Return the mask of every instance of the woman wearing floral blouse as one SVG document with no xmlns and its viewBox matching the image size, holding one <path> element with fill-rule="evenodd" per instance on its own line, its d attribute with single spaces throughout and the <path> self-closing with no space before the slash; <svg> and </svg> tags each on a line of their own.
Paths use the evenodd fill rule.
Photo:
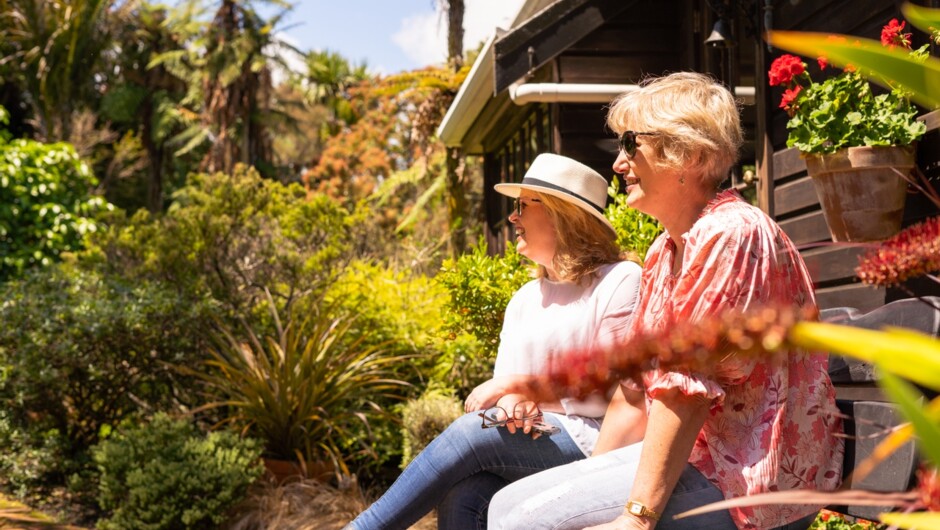
<svg viewBox="0 0 940 530">
<path fill-rule="evenodd" d="M 667 529 L 806 528 L 821 506 L 777 505 L 737 508 L 673 521 L 674 514 L 720 500 L 768 491 L 795 489 L 833 490 L 839 485 L 843 448 L 831 384 L 825 354 L 795 350 L 784 356 L 759 358 L 729 355 L 707 373 L 652 370 L 644 374 L 641 385 L 624 381 L 612 400 L 592 458 L 536 474 L 500 490 L 489 507 L 490 528 L 548 528 Z M 812 284 L 801 258 L 780 226 L 733 191 L 718 190 L 736 159 L 742 136 L 737 106 L 730 92 L 709 77 L 692 73 L 678 73 L 645 82 L 638 91 L 625 94 L 612 104 L 607 125 L 620 135 L 621 150 L 612 168 L 625 177 L 629 205 L 658 219 L 666 230 L 652 246 L 646 258 L 633 331 L 651 334 L 683 321 L 695 321 L 733 308 L 742 310 L 769 303 L 815 306 Z M 628 403 L 645 403 L 645 411 Z"/>
</svg>

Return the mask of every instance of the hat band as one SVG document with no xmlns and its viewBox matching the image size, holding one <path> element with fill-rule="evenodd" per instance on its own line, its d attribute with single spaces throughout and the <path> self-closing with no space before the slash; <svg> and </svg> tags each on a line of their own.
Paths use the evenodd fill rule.
<svg viewBox="0 0 940 530">
<path fill-rule="evenodd" d="M 596 204 L 591 200 L 578 194 L 573 192 L 568 189 L 558 185 L 538 179 L 529 177 L 524 177 L 521 184 L 534 185 L 559 191 L 588 203 L 591 207 L 599 213 L 603 214 L 604 209 Z"/>
</svg>

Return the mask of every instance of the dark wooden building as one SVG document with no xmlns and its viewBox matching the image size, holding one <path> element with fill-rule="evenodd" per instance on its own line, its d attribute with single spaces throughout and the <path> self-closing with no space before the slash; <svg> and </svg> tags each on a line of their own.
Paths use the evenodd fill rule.
<svg viewBox="0 0 940 530">
<path fill-rule="evenodd" d="M 486 233 L 491 250 L 500 251 L 511 234 L 507 221 L 509 202 L 492 190 L 495 183 L 518 181 L 536 154 L 553 152 L 576 158 L 609 177 L 616 150 L 613 135 L 604 125 L 608 102 L 647 76 L 685 69 L 710 73 L 734 90 L 742 101 L 746 140 L 739 164 L 726 185 L 744 188 L 741 177 L 746 167 L 756 168 L 756 199 L 760 207 L 774 217 L 801 248 L 814 279 L 821 308 L 843 306 L 871 309 L 911 294 L 904 290 L 875 289 L 858 283 L 853 271 L 863 247 L 827 244 L 829 233 L 799 153 L 786 149 L 786 114 L 778 108 L 779 90 L 768 88 L 766 71 L 773 58 L 784 52 L 770 49 L 760 36 L 769 28 L 843 33 L 878 39 L 882 25 L 900 15 L 900 1 L 871 0 L 527 0 L 512 25 L 487 42 L 437 132 L 448 146 L 459 146 L 465 154 L 483 156 Z M 913 194 L 908 202 L 904 221 L 908 224 L 937 213 L 935 205 Z M 938 152 L 936 123 L 919 148 L 925 158 Z M 929 282 L 915 282 L 907 287 L 918 294 L 940 294 Z M 915 44 L 926 42 L 926 36 L 915 32 Z M 937 0 L 923 0 L 920 5 L 938 4 Z"/>
</svg>

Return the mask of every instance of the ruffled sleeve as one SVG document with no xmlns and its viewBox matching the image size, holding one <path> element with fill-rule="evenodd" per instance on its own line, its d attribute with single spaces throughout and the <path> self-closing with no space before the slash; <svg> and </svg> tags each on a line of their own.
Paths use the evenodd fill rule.
<svg viewBox="0 0 940 530">
<path fill-rule="evenodd" d="M 724 400 L 725 392 L 721 385 L 715 380 L 701 374 L 677 371 L 665 372 L 654 370 L 646 373 L 644 379 L 647 394 L 654 399 L 663 391 L 671 389 L 679 389 L 685 396 L 699 396 L 715 405 L 720 405 Z"/>
</svg>

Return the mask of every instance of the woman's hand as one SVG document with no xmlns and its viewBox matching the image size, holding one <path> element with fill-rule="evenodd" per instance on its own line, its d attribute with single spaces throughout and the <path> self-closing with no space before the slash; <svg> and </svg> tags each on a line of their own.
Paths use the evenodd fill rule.
<svg viewBox="0 0 940 530">
<path fill-rule="evenodd" d="M 497 405 L 505 410 L 514 419 L 506 424 L 507 429 L 511 434 L 515 434 L 519 430 L 526 434 L 530 434 L 533 439 L 538 439 L 541 435 L 538 431 L 534 430 L 533 425 L 537 422 L 541 422 L 543 418 L 537 404 L 524 394 L 510 394 L 504 396 L 498 400 Z M 524 420 L 519 418 L 529 418 Z"/>
<path fill-rule="evenodd" d="M 595 526 L 588 527 L 583 530 L 649 530 L 655 528 L 655 521 L 647 519 L 643 519 L 626 514 L 620 516 L 616 519 L 610 522 Z"/>
<path fill-rule="evenodd" d="M 506 382 L 503 378 L 493 378 L 474 388 L 465 401 L 465 412 L 469 413 L 474 411 L 483 410 L 496 405 L 499 399 L 508 393 Z"/>
</svg>

